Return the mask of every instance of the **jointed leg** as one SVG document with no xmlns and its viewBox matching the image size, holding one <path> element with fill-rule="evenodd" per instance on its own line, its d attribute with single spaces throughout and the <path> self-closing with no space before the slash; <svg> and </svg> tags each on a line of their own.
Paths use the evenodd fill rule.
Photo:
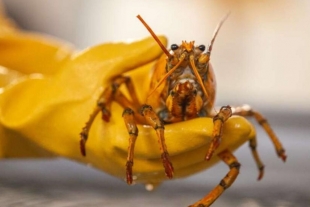
<svg viewBox="0 0 310 207">
<path fill-rule="evenodd" d="M 230 187 L 237 177 L 239 173 L 240 164 L 236 158 L 234 156 L 229 150 L 226 150 L 222 152 L 217 155 L 228 165 L 230 169 L 228 173 L 227 174 L 215 188 L 203 198 L 197 202 L 190 206 L 193 207 L 207 207 L 211 205 L 228 187 Z"/>
<path fill-rule="evenodd" d="M 223 126 L 226 120 L 230 117 L 232 113 L 231 108 L 230 106 L 223 106 L 220 110 L 220 111 L 213 119 L 214 126 L 213 131 L 211 144 L 209 148 L 205 158 L 206 160 L 210 160 L 215 150 L 216 150 L 220 143 L 220 140 L 222 136 L 222 132 Z"/>
<path fill-rule="evenodd" d="M 132 175 L 132 167 L 134 163 L 133 159 L 134 157 L 134 150 L 135 144 L 138 134 L 138 129 L 134 119 L 134 113 L 132 109 L 128 108 L 126 108 L 123 113 L 123 117 L 129 134 L 129 143 L 127 160 L 126 167 L 126 174 L 127 182 L 128 184 L 132 184 L 133 180 Z"/>
<path fill-rule="evenodd" d="M 85 156 L 86 156 L 86 152 L 85 145 L 88 138 L 89 131 L 93 122 L 100 111 L 102 112 L 102 119 L 106 121 L 109 121 L 110 115 L 110 107 L 112 100 L 112 96 L 113 92 L 112 91 L 112 87 L 108 87 L 107 89 L 103 91 L 103 92 L 100 96 L 97 102 L 97 104 L 95 108 L 90 116 L 88 121 L 86 123 L 85 127 L 83 127 L 82 131 L 80 134 L 80 150 L 82 155 Z"/>
<path fill-rule="evenodd" d="M 164 126 L 156 114 L 149 105 L 143 105 L 141 111 L 142 116 L 144 116 L 147 123 L 153 127 L 156 131 L 158 138 L 161 152 L 161 156 L 165 170 L 166 175 L 171 179 L 173 176 L 173 167 L 170 161 L 169 156 L 165 142 L 164 135 Z M 132 167 L 134 163 L 133 159 L 134 157 L 134 150 L 136 139 L 138 135 L 138 129 L 135 122 L 134 112 L 131 108 L 126 108 L 123 113 L 123 117 L 129 134 L 129 141 L 128 154 L 126 166 L 126 173 L 127 183 L 130 184 L 133 182 L 132 173 Z"/>
<path fill-rule="evenodd" d="M 248 116 L 254 117 L 257 121 L 263 128 L 266 132 L 270 138 L 274 145 L 277 153 L 280 158 L 284 161 L 286 160 L 286 156 L 284 148 L 283 149 L 282 145 L 270 126 L 267 121 L 259 112 L 255 111 L 250 107 L 247 105 L 243 105 L 245 106 L 237 107 L 233 108 L 233 115 Z"/>
<path fill-rule="evenodd" d="M 86 157 L 86 151 L 85 146 L 88 136 L 89 131 L 93 122 L 100 111 L 102 112 L 102 119 L 108 123 L 111 115 L 111 107 L 112 101 L 114 101 L 118 103 L 125 108 L 127 107 L 136 108 L 140 105 L 135 91 L 131 80 L 129 77 L 119 76 L 114 79 L 111 85 L 106 88 L 99 97 L 95 108 L 85 126 L 80 134 L 81 139 L 80 142 L 80 146 L 81 154 Z M 119 89 L 120 85 L 124 83 L 129 91 L 130 91 L 131 97 L 131 101 L 127 99 Z"/>
<path fill-rule="evenodd" d="M 86 153 L 85 144 L 87 140 L 90 127 L 92 124 L 95 118 L 100 111 L 100 109 L 101 108 L 97 107 L 96 108 L 90 116 L 90 117 L 87 123 L 86 122 L 86 126 L 83 128 L 81 133 L 80 134 L 81 139 L 80 142 L 80 150 L 82 155 L 85 156 L 86 156 Z"/>
<path fill-rule="evenodd" d="M 173 172 L 174 170 L 171 162 L 169 156 L 165 142 L 164 133 L 164 126 L 162 122 L 160 120 L 156 113 L 155 113 L 150 105 L 143 105 L 141 110 L 141 114 L 145 117 L 146 122 L 156 130 L 157 135 L 160 146 L 161 156 L 167 177 L 171 179 L 173 176 Z"/>
<path fill-rule="evenodd" d="M 249 146 L 251 150 L 252 154 L 256 164 L 259 171 L 259 173 L 258 180 L 262 179 L 264 172 L 264 166 L 259 157 L 258 153 L 256 149 L 257 145 L 257 141 L 255 136 L 254 138 L 250 139 L 249 142 Z"/>
</svg>

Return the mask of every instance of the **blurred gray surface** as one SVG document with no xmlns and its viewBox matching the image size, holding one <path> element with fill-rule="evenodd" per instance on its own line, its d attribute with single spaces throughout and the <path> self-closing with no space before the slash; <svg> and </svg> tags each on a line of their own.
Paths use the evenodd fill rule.
<svg viewBox="0 0 310 207">
<path fill-rule="evenodd" d="M 128 207 L 145 206 L 149 207 L 162 206 L 187 206 L 199 199 L 217 185 L 228 170 L 224 164 L 220 163 L 211 169 L 185 179 L 167 181 L 152 192 L 147 192 L 142 185 L 129 186 L 124 182 L 104 173 L 67 160 L 57 159 L 59 160 L 0 160 L 0 207 L 7 207 L 29 206 L 39 207 L 44 206 L 48 207 L 99 206 L 119 207 L 124 206 Z M 276 114 L 267 116 L 284 145 L 288 156 L 287 162 L 283 163 L 276 156 L 272 145 L 262 130 L 258 129 L 259 152 L 266 166 L 264 178 L 260 181 L 256 181 L 257 171 L 249 150 L 246 144 L 235 153 L 242 165 L 239 176 L 233 185 L 217 200 L 213 206 L 218 207 L 234 206 L 249 207 L 303 207 L 310 206 L 310 151 L 309 126 L 310 120 L 309 116 Z"/>
</svg>

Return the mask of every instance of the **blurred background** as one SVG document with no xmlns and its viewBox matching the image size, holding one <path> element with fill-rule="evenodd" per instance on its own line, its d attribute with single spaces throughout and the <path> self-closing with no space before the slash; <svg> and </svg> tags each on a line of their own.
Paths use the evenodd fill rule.
<svg viewBox="0 0 310 207">
<path fill-rule="evenodd" d="M 217 79 L 217 105 L 240 105 L 246 103 L 265 114 L 287 149 L 288 161 L 284 164 L 276 158 L 273 148 L 264 133 L 259 128 L 258 133 L 259 149 L 266 166 L 266 176 L 261 182 L 255 182 L 257 173 L 247 146 L 235 152 L 242 165 L 241 173 L 233 186 L 213 206 L 251 206 L 255 207 L 266 206 L 310 206 L 309 146 L 310 126 L 310 40 L 310 1 L 276 0 L 272 1 L 220 0 L 215 1 L 207 0 L 166 0 L 134 0 L 130 1 L 122 0 L 107 1 L 97 0 L 52 0 L 3 0 L 7 13 L 24 29 L 44 33 L 70 42 L 81 50 L 103 42 L 128 41 L 145 37 L 150 35 L 135 15 L 140 14 L 156 33 L 166 35 L 169 39 L 169 45 L 175 43 L 179 44 L 182 40 L 195 40 L 196 44 L 209 44 L 216 26 L 224 15 L 230 10 L 231 14 L 221 29 L 213 47 L 212 60 Z M 55 161 L 17 161 L 0 161 L 0 187 L 3 206 L 42 206 L 42 202 L 46 206 L 120 206 L 124 204 L 128 206 L 185 206 L 198 199 L 216 185 L 227 171 L 226 165 L 220 164 L 211 170 L 186 179 L 169 182 L 153 193 L 145 192 L 142 186 L 129 187 L 124 183 L 105 174 L 65 160 Z M 19 197 L 21 201 L 12 200 L 12 196 Z"/>
<path fill-rule="evenodd" d="M 208 45 L 215 29 L 220 20 L 227 12 L 231 11 L 231 15 L 222 28 L 215 43 L 212 56 L 212 62 L 215 68 L 218 84 L 218 100 L 225 104 L 241 104 L 246 102 L 252 105 L 267 109 L 300 111 L 310 113 L 310 61 L 308 57 L 310 50 L 310 23 L 310 1 L 291 1 L 287 0 L 261 1 L 230 1 L 226 0 L 214 1 L 197 0 L 189 1 L 185 0 L 171 1 L 116 0 L 112 2 L 97 0 L 84 1 L 80 0 L 56 0 L 52 2 L 47 0 L 29 0 L 25 2 L 21 0 L 4 0 L 8 12 L 23 28 L 49 34 L 73 43 L 77 48 L 82 49 L 100 43 L 114 41 L 125 41 L 143 38 L 150 35 L 142 24 L 137 20 L 136 15 L 140 13 L 157 34 L 165 34 L 169 39 L 169 45 L 175 43 L 179 44 L 183 40 L 195 40 L 197 44 L 203 44 Z"/>
</svg>

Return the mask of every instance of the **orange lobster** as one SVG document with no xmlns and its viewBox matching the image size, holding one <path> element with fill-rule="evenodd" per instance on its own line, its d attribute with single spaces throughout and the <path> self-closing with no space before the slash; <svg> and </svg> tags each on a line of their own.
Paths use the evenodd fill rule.
<svg viewBox="0 0 310 207">
<path fill-rule="evenodd" d="M 91 126 L 96 116 L 101 112 L 103 121 L 109 122 L 111 114 L 111 106 L 112 102 L 116 102 L 124 108 L 123 114 L 123 118 L 129 134 L 129 143 L 126 167 L 126 175 L 127 183 L 131 184 L 133 180 L 134 149 L 136 140 L 138 136 L 138 129 L 137 124 L 143 124 L 153 127 L 157 135 L 161 153 L 161 157 L 166 176 L 171 179 L 174 174 L 174 170 L 165 141 L 165 124 L 180 122 L 200 117 L 212 117 L 214 125 L 212 137 L 209 148 L 206 151 L 205 160 L 209 161 L 221 143 L 222 132 L 226 121 L 233 115 L 248 116 L 254 117 L 267 133 L 274 145 L 278 155 L 284 162 L 286 158 L 285 151 L 270 126 L 262 115 L 247 105 L 238 107 L 223 106 L 216 114 L 214 107 L 216 88 L 215 76 L 213 70 L 210 60 L 213 44 L 218 32 L 228 15 L 221 21 L 214 33 L 211 43 L 205 52 L 206 47 L 203 45 L 195 46 L 193 41 L 189 42 L 183 41 L 180 45 L 172 44 L 170 53 L 142 18 L 138 15 L 139 20 L 141 21 L 159 45 L 165 54 L 159 59 L 154 70 L 151 83 L 150 88 L 145 104 L 141 104 L 139 100 L 134 86 L 130 78 L 123 75 L 119 75 L 111 80 L 111 85 L 104 89 L 98 100 L 96 107 L 82 131 L 80 145 L 82 155 L 86 156 L 85 146 Z M 199 201 L 191 206 L 210 206 L 235 180 L 239 172 L 240 164 L 229 149 L 225 149 L 217 153 L 217 156 L 228 165 L 230 169 L 228 173 L 212 191 Z M 256 137 L 249 140 L 251 151 L 253 155 L 259 171 L 258 179 L 262 179 L 264 167 L 261 161 L 256 150 Z M 119 89 L 121 85 L 125 85 L 131 96 L 129 100 Z"/>
</svg>

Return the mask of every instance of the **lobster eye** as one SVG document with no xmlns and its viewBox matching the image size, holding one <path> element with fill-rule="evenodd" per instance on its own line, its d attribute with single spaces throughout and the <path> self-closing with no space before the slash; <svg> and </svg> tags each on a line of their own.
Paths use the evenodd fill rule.
<svg viewBox="0 0 310 207">
<path fill-rule="evenodd" d="M 171 46 L 171 50 L 176 50 L 180 47 L 176 44 L 172 44 Z"/>
<path fill-rule="evenodd" d="M 203 52 L 205 49 L 205 45 L 200 45 L 198 46 L 199 50 Z"/>
</svg>

